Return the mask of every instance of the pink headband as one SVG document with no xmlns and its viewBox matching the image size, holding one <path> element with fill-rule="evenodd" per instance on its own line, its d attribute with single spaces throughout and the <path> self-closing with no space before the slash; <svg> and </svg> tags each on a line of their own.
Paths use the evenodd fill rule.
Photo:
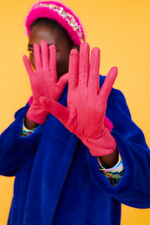
<svg viewBox="0 0 150 225">
<path fill-rule="evenodd" d="M 28 36 L 30 32 L 30 28 L 34 21 L 39 18 L 44 17 L 55 20 L 63 27 L 66 29 L 74 44 L 79 46 L 81 43 L 81 42 L 85 41 L 85 37 L 83 29 L 81 24 L 79 20 L 70 9 L 66 8 L 65 6 L 58 2 L 51 1 L 48 1 L 44 2 L 40 2 L 34 5 L 28 15 L 26 19 L 26 24 L 27 32 Z"/>
</svg>

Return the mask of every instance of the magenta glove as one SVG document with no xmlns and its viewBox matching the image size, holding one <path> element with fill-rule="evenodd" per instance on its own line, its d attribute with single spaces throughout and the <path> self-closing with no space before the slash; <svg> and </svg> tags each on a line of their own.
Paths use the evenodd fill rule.
<svg viewBox="0 0 150 225">
<path fill-rule="evenodd" d="M 42 96 L 48 97 L 56 101 L 58 101 L 67 83 L 68 79 L 68 74 L 63 75 L 57 82 L 57 78 L 56 59 L 56 49 L 54 45 L 50 45 L 49 48 L 46 41 L 42 41 L 41 44 L 41 54 L 40 51 L 40 47 L 38 44 L 34 44 L 33 48 L 34 48 L 35 71 L 35 73 L 33 70 L 30 62 L 27 57 L 28 56 L 23 56 L 23 60 L 30 79 L 30 81 L 33 97 L 33 101 L 28 111 L 27 112 L 26 117 L 30 120 L 35 122 L 39 124 L 43 124 L 46 120 L 47 117 L 49 113 L 42 107 L 38 99 Z"/>
<path fill-rule="evenodd" d="M 83 42 L 80 47 L 80 55 L 75 49 L 71 51 L 69 65 L 69 85 L 67 103 L 67 108 L 63 106 L 51 99 L 43 97 L 40 98 L 40 102 L 45 109 L 51 113 L 62 122 L 67 129 L 81 139 L 83 143 L 87 146 L 93 156 L 102 156 L 110 154 L 116 149 L 116 141 L 110 133 L 104 122 L 105 115 L 107 104 L 107 100 L 117 75 L 117 68 L 113 67 L 108 74 L 100 90 L 99 87 L 99 73 L 100 55 L 100 51 L 97 47 L 93 49 L 91 55 L 91 63 L 89 66 L 89 53 L 90 51 L 88 43 Z"/>
</svg>

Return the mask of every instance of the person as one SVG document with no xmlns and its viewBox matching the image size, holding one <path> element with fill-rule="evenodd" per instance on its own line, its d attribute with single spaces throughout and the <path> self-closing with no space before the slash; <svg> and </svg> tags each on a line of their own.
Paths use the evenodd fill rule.
<svg viewBox="0 0 150 225">
<path fill-rule="evenodd" d="M 14 122 L 0 135 L 0 175 L 15 176 L 14 193 L 8 221 L 8 225 L 42 225 L 56 225 L 60 224 L 69 225 L 89 224 L 100 225 L 120 224 L 121 210 L 121 203 L 138 208 L 150 208 L 150 197 L 149 193 L 150 183 L 149 167 L 150 153 L 142 131 L 133 123 L 126 101 L 121 91 L 111 88 L 117 76 L 117 68 L 113 67 L 106 77 L 99 75 L 100 53 L 98 47 L 92 50 L 90 64 L 89 55 L 90 51 L 89 44 L 85 42 L 85 33 L 79 20 L 70 9 L 58 2 L 48 1 L 50 2 L 39 2 L 33 6 L 26 19 L 26 26 L 29 37 L 29 60 L 26 56 L 22 57 L 29 76 L 32 91 L 32 95 L 26 106 L 16 112 Z"/>
</svg>

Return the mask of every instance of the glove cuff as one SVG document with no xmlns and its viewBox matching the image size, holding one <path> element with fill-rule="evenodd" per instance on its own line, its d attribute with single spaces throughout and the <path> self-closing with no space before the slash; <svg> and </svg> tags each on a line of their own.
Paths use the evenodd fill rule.
<svg viewBox="0 0 150 225">
<path fill-rule="evenodd" d="M 92 138 L 83 138 L 82 141 L 88 148 L 91 154 L 91 155 L 96 156 L 103 156 L 108 155 L 114 152 L 116 148 L 117 144 L 115 140 L 111 134 L 110 133 L 108 129 L 109 128 L 104 127 L 104 129 L 98 137 Z"/>
<path fill-rule="evenodd" d="M 41 105 L 33 100 L 33 101 L 28 110 L 26 114 L 26 117 L 30 120 L 38 124 L 42 124 L 45 123 L 47 118 L 49 114 Z"/>
</svg>

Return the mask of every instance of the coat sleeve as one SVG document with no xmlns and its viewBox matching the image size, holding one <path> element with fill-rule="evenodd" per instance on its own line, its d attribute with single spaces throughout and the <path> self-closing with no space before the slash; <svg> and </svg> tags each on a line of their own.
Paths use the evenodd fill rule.
<svg viewBox="0 0 150 225">
<path fill-rule="evenodd" d="M 22 127 L 23 120 L 25 116 L 29 106 L 28 103 L 25 107 L 16 112 L 14 121 L 0 136 L 0 175 L 10 176 L 14 176 L 19 168 L 26 160 L 29 156 L 35 152 L 39 143 L 42 133 L 43 125 L 38 127 L 38 129 L 36 129 L 34 133 L 26 137 L 21 137 Z"/>
<path fill-rule="evenodd" d="M 109 195 L 115 198 L 120 202 L 132 207 L 143 208 L 150 208 L 150 151 L 145 141 L 145 138 L 143 133 L 136 125 L 132 120 L 129 110 L 127 106 L 126 101 L 122 93 L 119 90 L 113 89 L 108 99 L 107 106 L 106 116 L 112 121 L 114 126 L 112 134 L 116 141 L 122 157 L 123 163 L 125 169 L 125 173 L 116 186 L 112 186 L 104 175 L 99 172 L 98 167 L 97 158 L 92 156 L 88 150 L 87 155 L 88 163 L 90 171 L 91 176 L 95 183 L 105 192 Z"/>
</svg>

